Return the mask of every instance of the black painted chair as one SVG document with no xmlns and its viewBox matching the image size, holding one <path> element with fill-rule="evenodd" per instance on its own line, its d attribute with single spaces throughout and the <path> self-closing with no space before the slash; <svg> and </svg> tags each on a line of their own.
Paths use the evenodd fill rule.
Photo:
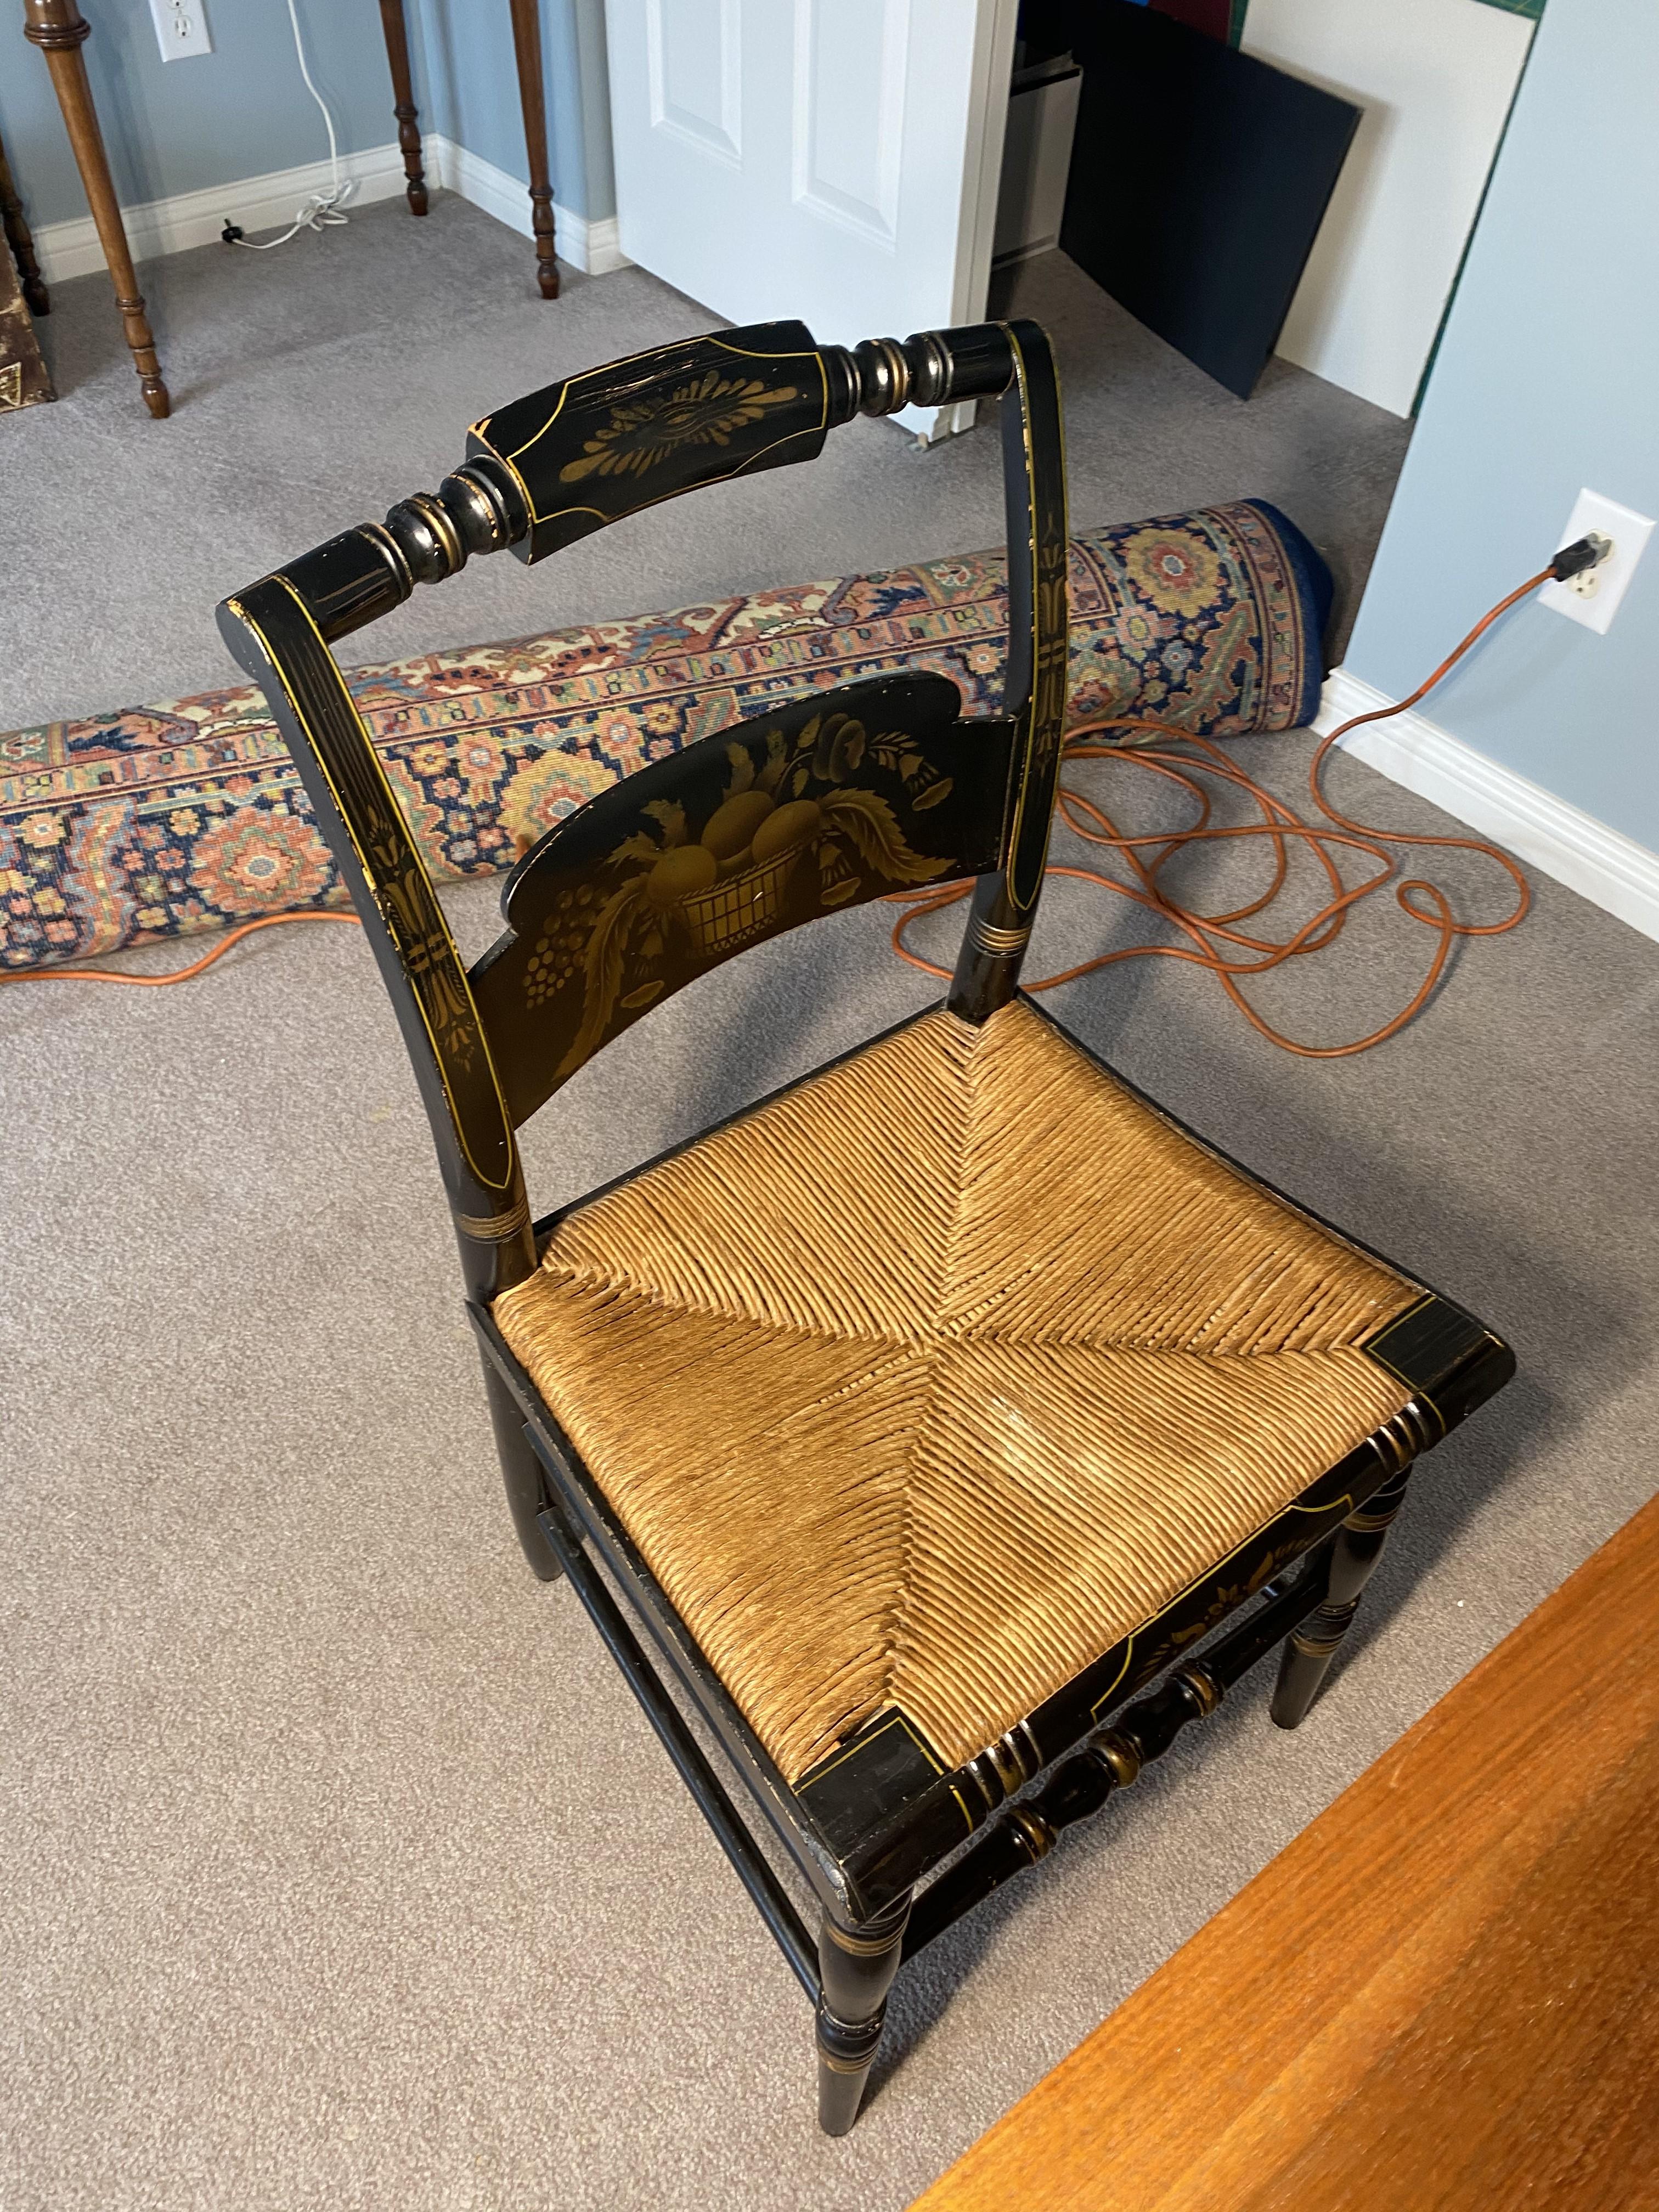
<svg viewBox="0 0 1659 2212">
<path fill-rule="evenodd" d="M 822 2125 L 838 2134 L 854 2120 L 897 1966 L 1157 1758 L 1261 1656 L 1285 1646 L 1273 1717 L 1301 1720 L 1352 1616 L 1415 1458 L 1509 1377 L 1510 1352 L 1472 1317 L 1285 1201 L 1162 1114 L 1042 1015 L 1017 988 L 1046 858 L 1066 698 L 1066 535 L 1058 391 L 1044 334 L 1024 323 L 825 348 L 794 323 L 696 338 L 569 380 L 479 422 L 456 473 L 226 601 L 219 621 L 235 655 L 264 686 L 362 917 L 402 1024 L 448 1191 L 510 1505 L 535 1571 L 569 1578 L 816 2008 Z M 913 671 L 813 694 L 687 748 L 599 795 L 542 838 L 506 883 L 504 936 L 467 970 L 329 646 L 477 556 L 509 546 L 526 563 L 665 496 L 815 454 L 854 416 L 1001 394 L 1009 552 L 1010 645 L 1004 714 L 966 721 L 947 679 Z M 976 878 L 955 981 L 945 1002 L 552 1219 L 532 1224 L 514 1132 L 604 1046 L 684 984 L 780 932 L 900 887 Z M 684 1689 L 823 1913 L 817 1942 L 671 1696 L 664 1672 Z M 596 1555 L 626 1594 L 652 1653 L 609 1594 Z"/>
</svg>

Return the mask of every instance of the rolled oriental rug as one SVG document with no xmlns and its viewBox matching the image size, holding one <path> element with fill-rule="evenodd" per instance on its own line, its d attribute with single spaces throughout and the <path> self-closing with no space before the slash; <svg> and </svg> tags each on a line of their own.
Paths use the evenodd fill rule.
<svg viewBox="0 0 1659 2212">
<path fill-rule="evenodd" d="M 552 823 L 620 776 L 780 700 L 903 666 L 938 670 L 957 683 L 967 713 L 994 713 L 1002 690 L 1006 617 L 1005 569 L 1000 550 L 750 594 L 724 602 L 348 671 L 350 687 L 434 875 L 440 882 L 506 869 Z M 347 902 L 287 752 L 257 690 L 238 687 L 0 736 L 0 966 L 24 970 L 263 916 Z M 1317 712 L 1332 584 L 1327 565 L 1295 526 L 1270 505 L 1252 501 L 1084 532 L 1072 540 L 1070 710 L 1074 721 L 1121 713 L 1216 738 L 1302 726 Z"/>
</svg>

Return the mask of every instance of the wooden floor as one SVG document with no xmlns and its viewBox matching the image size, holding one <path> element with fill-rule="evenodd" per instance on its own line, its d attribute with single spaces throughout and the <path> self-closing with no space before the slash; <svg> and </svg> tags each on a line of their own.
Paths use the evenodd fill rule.
<svg viewBox="0 0 1659 2212">
<path fill-rule="evenodd" d="M 912 2212 L 1504 2212 L 1525 2206 L 1614 2212 L 1659 2203 L 1659 1502 L 1656 1498 L 918 2201 Z"/>
</svg>

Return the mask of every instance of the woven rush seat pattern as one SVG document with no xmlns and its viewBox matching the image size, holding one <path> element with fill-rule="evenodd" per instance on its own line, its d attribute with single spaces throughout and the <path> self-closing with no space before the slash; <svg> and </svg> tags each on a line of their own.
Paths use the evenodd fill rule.
<svg viewBox="0 0 1659 2212">
<path fill-rule="evenodd" d="M 897 1705 L 949 1766 L 967 1761 L 1245 1542 L 1407 1401 L 1410 1390 L 1360 1347 L 1422 1291 L 1248 1179 L 1113 1079 L 1022 1000 L 975 1027 L 939 1010 L 884 1037 L 562 1217 L 536 1273 L 495 1302 L 497 1323 L 761 1741 L 793 1783 L 872 1715 Z"/>
</svg>

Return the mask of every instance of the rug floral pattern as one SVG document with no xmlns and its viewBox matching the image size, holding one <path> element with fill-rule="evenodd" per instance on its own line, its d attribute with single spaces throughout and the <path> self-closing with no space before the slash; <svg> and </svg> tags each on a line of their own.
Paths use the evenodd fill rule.
<svg viewBox="0 0 1659 2212">
<path fill-rule="evenodd" d="M 1000 552 L 757 593 L 713 605 L 348 672 L 352 690 L 435 878 L 447 881 L 506 868 L 551 825 L 618 778 L 781 699 L 905 665 L 938 670 L 957 682 L 968 713 L 995 712 L 1003 684 L 1006 586 Z M 19 969 L 95 955 L 263 915 L 343 903 L 344 895 L 285 749 L 256 690 L 240 687 L 0 736 L 0 965 Z M 1218 736 L 1294 726 L 1312 716 L 1321 678 L 1312 550 L 1274 511 L 1250 502 L 1089 532 L 1071 545 L 1072 719 L 1131 712 Z"/>
</svg>

